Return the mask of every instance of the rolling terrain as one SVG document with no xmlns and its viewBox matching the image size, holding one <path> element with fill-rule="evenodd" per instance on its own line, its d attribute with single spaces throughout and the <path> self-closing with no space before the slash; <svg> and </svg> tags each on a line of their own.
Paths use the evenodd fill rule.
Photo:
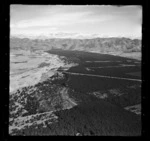
<svg viewBox="0 0 150 141">
<path fill-rule="evenodd" d="M 101 39 L 97 40 L 89 39 L 85 41 L 80 40 L 62 39 L 39 40 L 19 39 L 12 39 L 10 43 L 11 44 L 10 48 L 10 52 L 19 51 L 17 58 L 20 54 L 21 56 L 20 49 L 32 52 L 30 55 L 26 55 L 29 59 L 22 59 L 11 60 L 14 67 L 14 71 L 16 71 L 16 64 L 20 68 L 21 63 L 26 65 L 28 69 L 28 63 L 31 64 L 31 70 L 32 68 L 40 69 L 40 73 L 36 74 L 30 70 L 22 70 L 20 71 L 24 74 L 19 76 L 24 77 L 17 79 L 20 84 L 21 78 L 24 83 L 26 80 L 26 85 L 19 85 L 15 91 L 11 92 L 9 106 L 9 134 L 12 135 L 40 135 L 38 136 L 49 135 L 92 136 L 140 136 L 142 128 L 141 123 L 141 61 L 136 59 L 112 55 L 109 53 L 104 55 L 108 50 L 106 45 L 109 41 L 114 53 L 115 51 L 115 46 L 112 42 L 121 42 L 120 46 L 127 48 L 131 40 L 123 39 L 116 39 L 116 41 L 109 39 Z M 103 45 L 107 51 L 94 53 L 90 51 L 95 50 L 95 45 L 88 45 L 92 43 L 98 44 L 100 40 L 104 41 Z M 132 42 L 132 47 L 133 52 L 140 51 L 140 44 L 138 40 Z M 25 77 L 37 76 L 38 80 L 34 83 L 29 83 Z M 77 43 L 77 47 L 73 48 L 68 47 L 71 43 L 69 42 Z M 81 41 L 84 45 L 84 48 L 77 49 L 80 45 Z M 62 42 L 67 44 L 63 49 L 58 49 L 62 47 Z M 101 50 L 101 46 L 98 45 L 96 49 Z M 38 77 L 45 73 L 44 77 Z M 15 75 L 18 77 L 18 70 Z M 48 75 L 47 72 L 53 72 Z M 30 45 L 36 43 L 34 46 Z M 41 59 L 37 59 L 41 56 Z"/>
</svg>

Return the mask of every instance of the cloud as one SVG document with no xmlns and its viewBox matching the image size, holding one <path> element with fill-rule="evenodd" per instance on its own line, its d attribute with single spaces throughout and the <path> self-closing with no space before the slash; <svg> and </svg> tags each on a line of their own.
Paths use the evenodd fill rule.
<svg viewBox="0 0 150 141">
<path fill-rule="evenodd" d="M 101 22 L 112 19 L 113 17 L 109 15 L 102 15 L 98 17 L 94 16 L 96 17 L 91 16 L 91 12 L 87 11 L 85 12 L 65 13 L 61 13 L 48 16 L 46 16 L 35 18 L 28 20 L 22 20 L 16 23 L 11 23 L 10 27 L 13 28 L 21 28 L 36 27 L 40 26 L 40 27 L 44 26 L 55 27 L 59 26 L 70 25 L 79 23 L 83 23 L 88 24 L 96 22 Z"/>
<path fill-rule="evenodd" d="M 96 5 L 90 6 L 65 6 L 57 5 L 55 6 L 18 6 L 13 7 L 11 16 L 10 25 L 11 31 L 14 32 L 24 33 L 28 31 L 29 32 L 35 32 L 35 33 L 39 32 L 44 33 L 49 31 L 50 32 L 68 32 L 95 33 L 99 33 L 103 34 L 104 32 L 108 31 L 107 34 L 111 34 L 114 32 L 117 34 L 122 34 L 128 32 L 132 33 L 130 34 L 134 34 L 134 32 L 130 30 L 137 25 L 141 26 L 141 6 L 140 8 L 135 6 L 130 7 L 128 6 L 121 7 L 109 6 L 100 6 Z M 117 29 L 119 28 L 120 30 Z"/>
<path fill-rule="evenodd" d="M 11 27 L 22 28 L 30 27 L 35 26 L 54 26 L 68 24 L 75 23 L 79 21 L 79 20 L 83 20 L 81 18 L 88 13 L 69 13 L 65 14 L 61 13 L 63 14 L 56 14 L 52 16 L 53 15 L 48 16 L 35 18 L 28 20 L 22 20 L 18 22 L 15 24 L 11 24 Z"/>
</svg>

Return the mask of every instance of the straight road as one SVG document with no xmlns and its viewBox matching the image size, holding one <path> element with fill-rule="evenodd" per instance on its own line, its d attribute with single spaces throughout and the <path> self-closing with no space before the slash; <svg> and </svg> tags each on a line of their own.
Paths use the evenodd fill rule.
<svg viewBox="0 0 150 141">
<path fill-rule="evenodd" d="M 122 80 L 135 81 L 142 82 L 142 80 L 140 79 L 124 78 L 120 77 L 107 76 L 101 75 L 87 74 L 79 73 L 69 72 L 65 72 L 63 73 L 74 75 L 81 75 L 86 76 L 99 77 L 103 78 L 102 77 L 104 78 L 115 79 Z"/>
</svg>

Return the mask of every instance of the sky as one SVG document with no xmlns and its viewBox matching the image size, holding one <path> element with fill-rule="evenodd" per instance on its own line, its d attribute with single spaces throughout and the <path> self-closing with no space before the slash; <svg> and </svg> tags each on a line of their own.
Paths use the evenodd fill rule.
<svg viewBox="0 0 150 141">
<path fill-rule="evenodd" d="M 65 33 L 77 33 L 82 35 L 87 34 L 91 35 L 95 34 L 99 34 L 100 36 L 111 37 L 116 37 L 120 36 L 127 37 L 135 37 L 141 38 L 142 22 L 142 7 L 138 5 L 128 6 L 116 6 L 106 5 L 108 6 L 102 5 L 10 5 L 10 31 L 11 35 L 16 34 L 36 34 L 34 35 L 42 34 Z"/>
</svg>

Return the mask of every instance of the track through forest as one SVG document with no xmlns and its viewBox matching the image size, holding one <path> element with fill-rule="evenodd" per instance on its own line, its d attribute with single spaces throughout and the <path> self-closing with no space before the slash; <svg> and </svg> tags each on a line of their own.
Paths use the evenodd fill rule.
<svg viewBox="0 0 150 141">
<path fill-rule="evenodd" d="M 135 81 L 142 82 L 142 80 L 138 79 L 125 78 L 119 77 L 115 77 L 102 75 L 86 74 L 80 73 L 66 72 L 65 73 L 73 75 L 82 75 L 96 77 L 101 77 L 113 79 L 120 79 L 124 80 Z"/>
</svg>

